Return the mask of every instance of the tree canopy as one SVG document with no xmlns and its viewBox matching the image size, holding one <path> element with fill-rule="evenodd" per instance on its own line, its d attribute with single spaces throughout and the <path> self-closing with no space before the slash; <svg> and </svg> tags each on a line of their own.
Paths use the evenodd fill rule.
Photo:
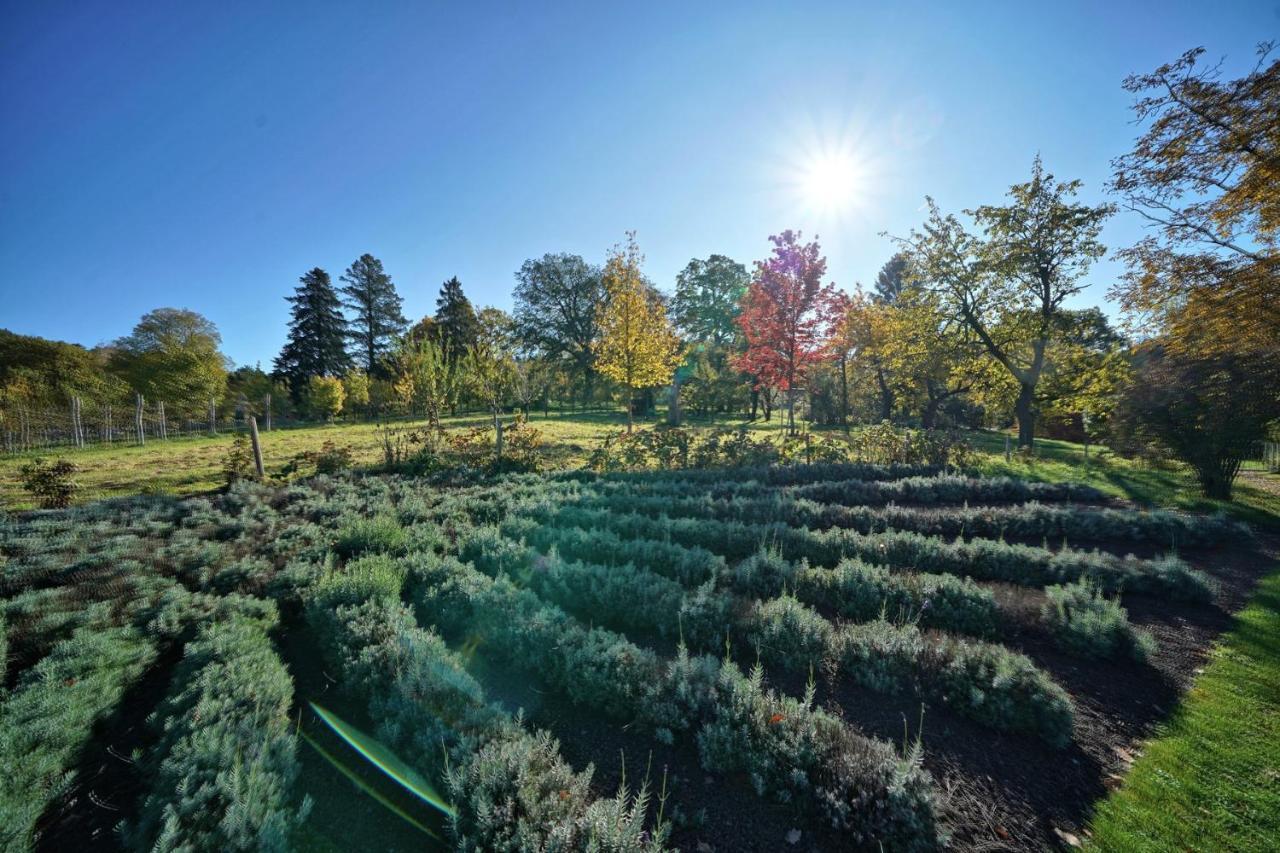
<svg viewBox="0 0 1280 853">
<path fill-rule="evenodd" d="M 354 312 L 348 335 L 357 348 L 360 365 L 369 375 L 384 375 L 382 359 L 389 353 L 396 337 L 403 333 L 408 324 L 402 313 L 402 302 L 389 275 L 385 272 L 381 261 L 367 253 L 356 260 L 340 278 L 345 283 L 341 289 L 346 307 Z"/>
</svg>

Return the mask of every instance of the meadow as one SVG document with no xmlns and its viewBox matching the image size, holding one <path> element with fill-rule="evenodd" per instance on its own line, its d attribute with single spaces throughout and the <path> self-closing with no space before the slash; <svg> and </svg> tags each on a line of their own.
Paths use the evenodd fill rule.
<svg viewBox="0 0 1280 853">
<path fill-rule="evenodd" d="M 1191 492 L 1180 472 L 1148 469 L 1072 445 L 1044 442 L 1041 458 L 1005 462 L 997 434 L 970 436 L 985 450 L 966 471 L 860 462 L 606 473 L 580 468 L 612 417 L 549 420 L 555 471 L 494 476 L 443 471 L 425 477 L 351 472 L 179 498 L 159 493 L 88 502 L 66 510 L 13 513 L 0 526 L 7 667 L 0 716 L 0 752 L 11 772 L 0 784 L 0 823 L 5 849 L 377 849 L 822 850 L 1037 849 L 1083 842 L 1109 849 L 1158 849 L 1191 827 L 1209 827 L 1225 849 L 1263 849 L 1276 830 L 1274 794 L 1237 779 L 1240 766 L 1265 774 L 1277 756 L 1265 695 L 1280 657 L 1266 593 L 1232 625 L 1257 581 L 1276 566 L 1267 492 L 1243 487 L 1230 513 L 1182 513 Z M 281 458 L 340 435 L 364 462 L 380 458 L 371 427 L 272 432 Z M 1153 794 L 1172 774 L 1192 790 L 1218 790 L 1214 803 Z M 146 450 L 167 453 L 225 452 L 226 438 Z M 1230 763 L 1190 744 L 1213 737 L 1235 744 Z M 123 449 L 91 452 L 108 472 Z M 1239 695 L 1241 667 L 1261 692 Z M 1144 491 L 1172 510 L 1136 506 Z M 94 481 L 123 491 L 124 472 Z"/>
</svg>

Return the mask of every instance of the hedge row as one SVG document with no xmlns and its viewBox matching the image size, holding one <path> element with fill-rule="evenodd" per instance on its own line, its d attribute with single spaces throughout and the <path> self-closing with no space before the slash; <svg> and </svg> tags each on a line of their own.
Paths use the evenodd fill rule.
<svg viewBox="0 0 1280 853">
<path fill-rule="evenodd" d="M 892 503 L 923 505 L 972 503 L 977 504 L 1025 503 L 1030 501 L 1095 503 L 1106 499 L 1105 494 L 1090 486 L 1072 483 L 1040 483 L 1005 477 L 973 477 L 944 473 L 928 476 L 907 476 L 900 479 L 838 479 L 820 480 L 782 486 L 757 480 L 719 478 L 709 482 L 704 479 L 639 481 L 624 479 L 603 479 L 589 482 L 592 490 L 602 494 L 619 494 L 681 496 L 693 492 L 703 493 L 715 499 L 752 498 L 777 495 L 839 505 L 874 505 Z"/>
<path fill-rule="evenodd" d="M 278 623 L 275 606 L 269 601 L 246 607 L 224 619 L 210 622 L 186 648 L 169 694 L 151 718 L 161 735 L 144 769 L 151 783 L 135 824 L 126 827 L 124 835 L 130 847 L 139 850 L 188 850 L 289 851 L 291 833 L 307 817 L 309 801 L 298 807 L 291 793 L 299 770 L 290 714 L 294 686 L 267 633 Z"/>
<path fill-rule="evenodd" d="M 558 608 L 545 603 L 530 590 L 517 588 L 505 576 L 494 579 L 452 558 L 441 560 L 418 556 L 411 570 L 411 593 L 424 617 L 451 631 L 477 633 L 515 665 L 535 673 L 577 703 L 621 719 L 639 721 L 669 740 L 676 731 L 697 730 L 702 763 L 710 770 L 747 769 L 757 781 L 757 791 L 816 812 L 855 843 L 876 840 L 893 849 L 933 849 L 937 843 L 930 781 L 914 757 L 902 759 L 886 744 L 863 738 L 811 704 L 781 699 L 709 657 L 690 657 L 682 644 L 677 656 L 667 662 L 612 632 L 597 628 L 587 629 Z"/>
<path fill-rule="evenodd" d="M 623 791 L 614 799 L 594 799 L 590 791 L 592 769 L 577 773 L 560 758 L 558 744 L 545 733 L 532 734 L 484 696 L 483 690 L 437 633 L 422 630 L 399 598 L 404 566 L 382 555 L 360 559 L 318 581 L 308 593 L 308 619 L 319 635 L 324 652 L 348 692 L 367 703 L 370 718 L 378 721 L 376 736 L 410 764 L 445 786 L 452 804 L 451 828 L 458 850 L 555 850 L 592 849 L 653 853 L 665 849 L 666 826 L 646 826 L 646 798 Z"/>
<path fill-rule="evenodd" d="M 679 629 L 695 648 L 713 649 L 726 639 L 723 632 L 730 631 L 761 651 L 767 660 L 795 670 L 830 659 L 848 663 L 853 647 L 870 655 L 877 647 L 873 641 L 887 635 L 911 641 L 883 645 L 897 653 L 880 660 L 848 667 L 852 676 L 867 687 L 890 692 L 908 691 L 947 704 L 958 712 L 999 729 L 1037 734 L 1058 747 L 1070 740 L 1072 709 L 1062 689 L 1024 657 L 999 646 L 923 635 L 914 626 L 894 626 L 879 618 L 870 628 L 838 628 L 788 594 L 749 604 L 706 586 L 687 596 L 680 584 L 633 565 L 614 567 L 564 560 L 502 539 L 494 528 L 485 528 L 459 543 L 462 555 L 475 557 L 476 565 L 490 575 L 504 573 L 523 579 L 543 598 L 611 625 L 672 635 Z M 847 638 L 868 638 L 858 644 Z M 871 677 L 877 671 L 890 677 Z"/>
<path fill-rule="evenodd" d="M 787 558 L 830 567 L 846 557 L 857 557 L 876 564 L 1040 587 L 1087 577 L 1105 591 L 1127 590 L 1162 594 L 1193 601 L 1205 601 L 1211 596 L 1208 578 L 1175 556 L 1148 560 L 1072 549 L 1055 550 L 985 539 L 947 541 L 907 531 L 889 531 L 867 534 L 837 529 L 817 531 L 780 524 L 755 524 L 699 518 L 668 518 L 567 506 L 554 512 L 532 507 L 527 512 L 550 524 L 605 528 L 628 538 L 668 539 L 685 545 L 701 547 L 730 559 L 745 559 L 762 547 L 777 548 Z"/>
<path fill-rule="evenodd" d="M 576 505 L 674 517 L 712 518 L 757 523 L 785 522 L 792 525 L 820 529 L 835 527 L 866 533 L 888 530 L 906 530 L 929 535 L 999 538 L 1004 537 L 1087 540 L 1109 539 L 1167 544 L 1172 547 L 1209 545 L 1234 537 L 1248 537 L 1247 527 L 1220 516 L 1194 516 L 1165 511 L 1143 511 L 1030 503 L 1013 506 L 952 507 L 929 509 L 915 509 L 894 505 L 883 507 L 837 505 L 781 495 L 731 498 L 636 495 L 613 493 L 604 496 L 583 498 Z"/>
</svg>

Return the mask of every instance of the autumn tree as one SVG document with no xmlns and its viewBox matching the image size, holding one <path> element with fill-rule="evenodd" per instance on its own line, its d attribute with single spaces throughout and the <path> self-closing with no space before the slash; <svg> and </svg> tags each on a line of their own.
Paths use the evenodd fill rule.
<svg viewBox="0 0 1280 853">
<path fill-rule="evenodd" d="M 835 320 L 837 305 L 834 285 L 821 283 L 827 267 L 817 242 L 801 243 L 801 233 L 788 230 L 769 238 L 774 246 L 771 257 L 756 263 L 755 276 L 744 297 L 738 323 L 748 346 L 736 363 L 740 369 L 757 377 L 757 383 L 771 385 L 786 394 L 788 413 L 788 427 L 793 434 L 796 430 L 794 415 L 796 392 L 801 389 L 811 368 L 830 356 L 825 341 Z"/>
<path fill-rule="evenodd" d="M 396 376 L 393 388 L 397 397 L 412 414 L 421 414 L 428 424 L 427 435 L 432 447 L 442 429 L 442 418 L 455 406 L 462 383 L 462 372 L 459 359 L 451 357 L 446 347 L 432 336 L 403 340 L 394 357 Z"/>
<path fill-rule="evenodd" d="M 342 304 L 327 272 L 317 267 L 302 275 L 293 295 L 286 297 L 291 313 L 287 340 L 274 364 L 274 374 L 287 382 L 295 401 L 302 400 L 310 376 L 343 374 L 350 366 L 351 360 L 346 348 L 349 330 L 347 321 L 342 312 Z"/>
<path fill-rule="evenodd" d="M 584 401 L 591 400 L 595 370 L 595 348 L 599 335 L 597 321 L 605 293 L 600 270 L 576 255 L 548 254 L 540 258 L 526 261 L 516 273 L 514 318 L 519 338 L 524 345 L 552 362 L 566 361 L 581 381 Z"/>
<path fill-rule="evenodd" d="M 220 351 L 221 337 L 213 323 L 198 313 L 186 309 L 159 308 L 144 315 L 129 335 L 115 342 L 110 360 L 110 367 L 126 380 L 132 388 L 149 398 L 165 402 L 181 411 L 202 411 L 209 401 L 223 398 L 229 361 Z"/>
<path fill-rule="evenodd" d="M 1010 187 L 1007 205 L 986 205 L 965 212 L 983 232 L 980 237 L 972 233 L 953 215 L 943 215 L 931 198 L 927 199 L 930 215 L 924 227 L 897 241 L 909 258 L 912 281 L 936 294 L 945 310 L 965 324 L 981 343 L 987 354 L 1003 367 L 1019 386 L 1014 405 L 1021 447 L 1030 447 L 1034 439 L 1037 389 L 1065 301 L 1086 287 L 1083 279 L 1092 263 L 1106 252 L 1098 238 L 1103 224 L 1113 211 L 1109 204 L 1090 206 L 1074 202 L 1082 182 L 1054 180 L 1036 156 L 1030 181 Z"/>
<path fill-rule="evenodd" d="M 1274 43 L 1263 43 L 1251 70 L 1236 80 L 1223 80 L 1220 64 L 1206 65 L 1200 47 L 1148 74 L 1132 75 L 1123 87 L 1135 95 L 1134 114 L 1145 129 L 1130 152 L 1114 160 L 1111 188 L 1155 229 L 1153 234 L 1120 253 L 1130 269 L 1113 291 L 1132 329 L 1143 335 L 1133 379 L 1121 396 L 1121 412 L 1146 418 L 1139 430 L 1192 466 L 1207 497 L 1229 497 L 1233 478 L 1250 445 L 1264 436 L 1268 420 L 1280 417 L 1280 394 L 1276 391 L 1280 365 L 1280 174 L 1280 60 L 1270 59 Z M 1120 418 L 1131 426 L 1138 417 Z"/>
<path fill-rule="evenodd" d="M 359 353 L 360 365 L 370 376 L 383 375 L 382 358 L 389 353 L 397 336 L 404 332 L 407 322 L 402 313 L 402 302 L 389 275 L 385 272 L 381 261 L 369 254 L 364 254 L 354 262 L 341 277 L 344 303 L 355 315 L 351 321 L 348 336 L 355 343 Z"/>
<path fill-rule="evenodd" d="M 328 376 L 312 376 L 308 381 L 306 400 L 308 408 L 313 415 L 331 422 L 342 410 L 345 399 L 345 388 L 340 378 Z"/>
<path fill-rule="evenodd" d="M 632 232 L 628 232 L 625 243 L 612 249 L 605 266 L 603 280 L 606 296 L 599 308 L 597 320 L 600 336 L 595 346 L 596 363 L 601 373 L 624 386 L 626 397 L 628 433 L 633 429 L 633 398 L 636 389 L 658 386 L 668 382 L 683 356 L 682 345 L 667 318 L 665 307 L 659 296 L 645 280 L 641 272 L 642 258 Z"/>
</svg>

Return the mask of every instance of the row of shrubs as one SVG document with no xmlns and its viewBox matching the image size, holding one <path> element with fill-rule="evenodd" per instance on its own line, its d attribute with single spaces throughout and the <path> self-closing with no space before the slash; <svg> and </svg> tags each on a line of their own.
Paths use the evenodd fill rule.
<svg viewBox="0 0 1280 853">
<path fill-rule="evenodd" d="M 1040 483 L 1005 477 L 976 477 L 940 472 L 925 476 L 915 475 L 892 479 L 827 479 L 782 486 L 764 481 L 736 477 L 732 480 L 722 479 L 710 483 L 690 478 L 609 478 L 590 483 L 594 489 L 606 493 L 617 493 L 684 496 L 692 491 L 715 498 L 753 498 L 778 495 L 840 505 L 876 505 L 890 503 L 922 505 L 971 503 L 980 504 L 1024 503 L 1031 501 L 1097 503 L 1106 497 L 1093 487 L 1072 483 Z"/>
<path fill-rule="evenodd" d="M 309 801 L 298 807 L 291 793 L 299 771 L 289 713 L 293 700 L 293 682 L 267 635 L 279 620 L 273 602 L 232 596 L 221 600 L 219 618 L 210 620 L 185 650 L 168 694 L 149 720 L 160 736 L 142 769 L 151 783 L 135 822 L 125 826 L 124 837 L 130 847 L 139 850 L 170 850 L 289 851 L 291 834 L 307 817 Z"/>
<path fill-rule="evenodd" d="M 1057 747 L 1070 741 L 1072 710 L 1064 691 L 1025 657 L 997 645 L 923 634 L 914 625 L 896 625 L 875 616 L 869 625 L 836 626 L 788 593 L 756 602 L 741 599 L 707 585 L 686 596 L 681 585 L 634 565 L 613 567 L 562 559 L 555 551 L 547 555 L 501 538 L 493 527 L 477 531 L 460 543 L 461 552 L 489 575 L 505 574 L 527 582 L 543 598 L 608 624 L 668 634 L 679 630 L 695 649 L 714 649 L 732 634 L 760 651 L 765 660 L 795 671 L 834 660 L 861 685 L 884 692 L 911 692 L 947 705 L 957 712 L 998 729 L 1036 734 Z M 766 554 L 757 563 L 772 562 Z"/>
<path fill-rule="evenodd" d="M 580 500 L 579 505 L 602 506 L 618 511 L 664 514 L 674 517 L 708 517 L 758 523 L 779 522 L 820 529 L 837 527 L 866 533 L 890 529 L 907 530 L 935 536 L 1001 537 L 1100 540 L 1106 539 L 1167 544 L 1172 547 L 1210 545 L 1231 537 L 1248 536 L 1246 527 L 1220 516 L 1191 516 L 1165 511 L 1150 512 L 1073 506 L 1054 506 L 1035 502 L 1012 506 L 917 509 L 898 506 L 846 506 L 781 495 L 719 499 L 709 496 L 613 494 Z"/>
<path fill-rule="evenodd" d="M 1056 552 L 1045 548 L 984 539 L 947 541 L 907 531 L 889 531 L 867 534 L 837 529 L 817 531 L 780 524 L 748 524 L 704 518 L 671 518 L 569 506 L 558 508 L 534 505 L 525 512 L 544 523 L 610 530 L 624 537 L 665 540 L 703 548 L 732 560 L 745 559 L 762 547 L 778 549 L 789 560 L 806 560 L 818 566 L 833 566 L 846 557 L 855 557 L 880 565 L 1041 587 L 1088 577 L 1107 593 L 1123 589 L 1161 594 L 1192 601 L 1207 601 L 1211 594 L 1207 577 L 1176 557 L 1162 557 L 1150 560 L 1063 548 Z"/>
<path fill-rule="evenodd" d="M 843 560 L 833 569 L 786 561 L 776 552 L 760 551 L 730 568 L 723 558 L 703 548 L 655 539 L 627 539 L 608 529 L 552 526 L 527 517 L 514 517 L 501 524 L 502 535 L 546 550 L 552 548 L 568 558 L 612 565 L 636 564 L 688 587 L 698 587 L 712 581 L 749 597 L 777 597 L 785 588 L 812 605 L 827 608 L 842 617 L 863 622 L 883 616 L 900 621 L 914 621 L 922 626 L 980 636 L 995 635 L 1001 622 L 994 595 L 969 579 L 945 574 L 927 574 L 902 571 L 895 572 L 857 560 Z"/>
<path fill-rule="evenodd" d="M 560 757 L 558 744 L 545 732 L 531 733 L 484 697 L 483 690 L 437 633 L 422 630 L 400 599 L 405 566 L 384 555 L 365 557 L 323 577 L 307 594 L 307 615 L 321 642 L 323 652 L 348 694 L 366 703 L 370 718 L 377 721 L 376 736 L 412 766 L 423 770 L 446 788 L 455 847 L 460 850 L 606 850 L 624 853 L 655 853 L 664 849 L 668 829 L 661 819 L 651 825 L 647 819 L 649 799 L 646 788 L 634 796 L 624 789 L 614 798 L 595 798 L 590 791 L 592 768 L 578 774 Z"/>
<path fill-rule="evenodd" d="M 696 731 L 701 761 L 709 771 L 745 771 L 759 793 L 817 814 L 854 846 L 880 842 L 886 849 L 933 850 L 938 841 L 931 784 L 915 753 L 900 758 L 889 745 L 862 737 L 806 700 L 785 699 L 763 688 L 759 677 L 745 678 L 732 663 L 690 656 L 682 643 L 675 658 L 664 660 L 611 631 L 586 627 L 504 576 L 492 578 L 457 560 L 414 555 L 410 571 L 411 595 L 423 617 L 452 633 L 476 635 L 518 667 L 533 672 L 575 702 L 620 719 L 639 722 L 668 741 L 679 731 Z"/>
<path fill-rule="evenodd" d="M 131 624 L 111 627 L 85 626 L 54 646 L 50 653 L 22 674 L 12 694 L 0 706 L 0 796 L 0 849 L 17 852 L 33 849 L 35 825 L 46 808 L 65 792 L 74 779 L 73 763 L 93 736 L 94 725 L 109 716 L 126 692 L 157 659 L 156 645 Z"/>
</svg>

